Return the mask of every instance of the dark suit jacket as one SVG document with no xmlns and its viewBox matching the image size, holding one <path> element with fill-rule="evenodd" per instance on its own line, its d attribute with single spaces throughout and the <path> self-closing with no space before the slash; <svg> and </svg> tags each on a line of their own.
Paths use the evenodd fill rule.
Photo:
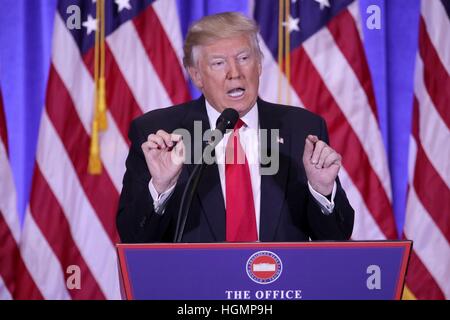
<svg viewBox="0 0 450 320">
<path fill-rule="evenodd" d="M 278 129 L 284 141 L 280 146 L 280 163 L 278 173 L 271 176 L 265 175 L 261 176 L 260 240 L 267 241 L 346 240 L 351 236 L 353 225 L 354 213 L 338 180 L 334 211 L 329 215 L 324 215 L 316 201 L 308 190 L 307 181 L 302 159 L 306 135 L 311 134 L 316 135 L 322 140 L 329 143 L 325 121 L 317 115 L 301 108 L 277 105 L 258 99 L 259 124 L 261 129 Z M 197 100 L 168 108 L 151 111 L 135 119 L 130 125 L 129 136 L 132 143 L 126 163 L 127 170 L 124 177 L 117 218 L 117 225 L 122 242 L 126 243 L 143 242 L 172 242 L 174 235 L 179 204 L 187 180 L 193 166 L 185 164 L 179 178 L 173 194 L 168 201 L 163 215 L 156 214 L 148 187 L 150 176 L 141 147 L 150 133 L 155 133 L 160 129 L 171 132 L 178 128 L 184 128 L 193 133 L 194 120 L 202 121 L 204 130 L 210 129 L 204 97 Z M 217 164 L 207 166 L 198 186 L 197 193 L 192 202 L 182 242 L 218 242 L 225 241 L 225 208 Z"/>
</svg>

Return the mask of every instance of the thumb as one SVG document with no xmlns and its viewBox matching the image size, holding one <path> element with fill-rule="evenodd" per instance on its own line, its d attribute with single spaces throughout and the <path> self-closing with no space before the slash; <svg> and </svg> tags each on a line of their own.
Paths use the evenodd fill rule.
<svg viewBox="0 0 450 320">
<path fill-rule="evenodd" d="M 185 159 L 185 147 L 183 141 L 184 140 L 180 140 L 175 146 L 171 154 L 173 163 L 178 166 L 180 166 L 184 163 Z"/>
</svg>

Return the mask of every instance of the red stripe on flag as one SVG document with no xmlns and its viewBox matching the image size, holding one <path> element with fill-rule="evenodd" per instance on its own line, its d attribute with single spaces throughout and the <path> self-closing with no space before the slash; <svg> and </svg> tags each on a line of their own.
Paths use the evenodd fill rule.
<svg viewBox="0 0 450 320">
<path fill-rule="evenodd" d="M 131 121 L 138 116 L 142 115 L 142 111 L 136 101 L 127 83 L 122 74 L 117 62 L 116 62 L 108 44 L 106 44 L 106 63 L 105 67 L 106 87 L 106 95 L 107 107 L 116 123 L 116 124 L 124 139 L 129 145 L 128 136 L 128 131 Z M 94 78 L 94 63 L 93 61 L 94 47 L 83 56 L 83 60 L 92 77 Z"/>
<path fill-rule="evenodd" d="M 23 260 L 18 247 L 16 245 L 16 253 L 12 254 L 17 257 L 15 261 L 15 265 L 16 279 L 15 277 L 16 285 L 16 290 L 13 295 L 14 299 L 25 300 L 23 299 L 34 300 L 43 300 L 44 298 L 39 289 L 36 285 L 28 269 Z M 0 226 L 2 223 L 0 221 Z"/>
<path fill-rule="evenodd" d="M 12 296 L 14 296 L 15 288 L 15 270 L 16 262 L 20 255 L 16 242 L 1 211 L 0 212 L 0 242 L 1 246 L 0 251 L 0 259 L 1 263 L 0 268 L 0 274 L 3 279 L 5 284 Z"/>
<path fill-rule="evenodd" d="M 129 146 L 128 135 L 129 125 L 133 119 L 143 114 L 119 68 L 108 45 L 106 47 L 106 91 L 108 108 L 116 122 L 117 125 L 125 140 Z"/>
<path fill-rule="evenodd" d="M 328 23 L 328 28 L 340 50 L 350 65 L 359 81 L 366 94 L 371 109 L 376 119 L 378 120 L 378 114 L 373 86 L 367 61 L 365 58 L 365 51 L 354 19 L 348 10 L 344 10 Z"/>
<path fill-rule="evenodd" d="M 138 34 L 144 48 L 154 68 L 173 103 L 178 104 L 190 100 L 190 95 L 184 75 L 178 59 L 170 41 L 167 36 L 159 19 L 152 6 L 150 6 L 133 20 Z"/>
<path fill-rule="evenodd" d="M 411 128 L 411 132 L 413 136 L 418 142 L 420 138 L 419 137 L 419 118 L 419 102 L 416 95 L 414 95 L 413 102 L 412 124 Z"/>
<path fill-rule="evenodd" d="M 62 267 L 62 272 L 66 281 L 69 275 L 66 271 L 67 267 L 74 264 L 80 268 L 81 284 L 81 289 L 72 290 L 68 290 L 73 299 L 106 299 L 80 252 L 72 237 L 70 225 L 65 216 L 63 210 L 56 199 L 37 165 L 36 165 L 33 177 L 32 194 L 31 193 L 30 206 L 31 212 L 35 220 L 41 231 L 45 236 L 48 243 L 60 262 Z"/>
<path fill-rule="evenodd" d="M 16 277 L 17 285 L 17 289 L 14 295 L 14 299 L 23 300 L 27 299 L 28 300 L 43 300 L 44 298 L 40 291 L 37 287 L 27 268 L 22 259 L 18 259 L 16 265 L 16 269 L 17 279 Z"/>
<path fill-rule="evenodd" d="M 3 103 L 1 91 L 0 92 L 0 142 L 4 142 L 3 143 L 6 149 L 6 152 L 8 152 L 8 147 L 7 130 L 5 116 L 3 108 Z"/>
<path fill-rule="evenodd" d="M 324 117 L 327 123 L 331 138 L 333 138 L 331 143 L 338 152 L 342 155 L 343 163 L 353 182 L 356 185 L 365 201 L 367 207 L 380 228 L 388 239 L 397 239 L 397 234 L 392 207 L 381 182 L 371 166 L 368 158 L 356 134 L 348 122 L 345 116 L 327 88 L 325 84 L 302 47 L 292 52 L 291 58 L 293 67 L 292 70 L 292 85 L 303 102 L 308 109 Z"/>
<path fill-rule="evenodd" d="M 450 192 L 445 183 L 429 161 L 429 160 L 424 151 L 422 145 L 418 142 L 416 165 L 414 175 L 414 187 L 421 202 L 449 243 L 450 243 L 450 219 L 447 217 L 450 212 Z"/>
<path fill-rule="evenodd" d="M 88 174 L 88 167 L 90 144 L 90 137 L 84 128 L 73 104 L 73 102 L 64 85 L 52 64 L 49 77 L 46 104 L 47 112 L 70 158 L 84 191 L 110 238 L 113 243 L 118 242 L 118 236 L 115 224 L 115 219 L 119 195 L 111 180 L 105 169 L 100 175 L 92 175 Z"/>
<path fill-rule="evenodd" d="M 450 211 L 450 201 L 440 201 L 440 199 L 450 199 L 450 191 L 443 180 L 429 160 L 424 150 L 419 137 L 420 127 L 419 122 L 420 112 L 417 98 L 414 98 L 412 133 L 416 141 L 417 149 L 416 161 L 414 175 L 414 185 L 417 195 L 421 202 L 449 243 L 450 243 L 450 219 L 448 219 L 447 215 Z"/>
<path fill-rule="evenodd" d="M 25 264 L 21 258 L 17 260 L 16 267 L 16 271 L 17 279 L 16 277 L 17 285 L 17 289 L 14 295 L 14 299 L 23 300 L 27 299 L 28 300 L 43 300 L 44 298 L 34 281 L 30 274 L 28 269 Z"/>
<path fill-rule="evenodd" d="M 449 129 L 450 127 L 450 78 L 435 49 L 429 37 L 423 17 L 421 17 L 419 31 L 419 49 L 421 57 L 423 61 L 424 75 L 423 75 L 426 88 L 433 103 L 436 109 Z"/>
<path fill-rule="evenodd" d="M 94 67 L 95 67 L 94 63 L 95 59 L 94 61 L 95 56 L 94 55 L 95 51 L 95 47 L 93 47 L 85 53 L 82 57 L 82 59 L 87 68 L 87 69 L 92 77 L 93 82 L 94 84 Z M 105 55 L 105 61 L 106 65 L 108 62 L 108 60 Z M 105 73 L 107 72 L 107 68 L 105 64 Z M 105 48 L 108 46 L 106 42 Z"/>
<path fill-rule="evenodd" d="M 411 253 L 406 279 L 406 283 L 408 287 L 413 293 L 417 299 L 424 299 L 441 300 L 446 299 L 442 291 L 435 280 L 429 272 L 415 252 L 414 253 L 414 249 Z"/>
</svg>

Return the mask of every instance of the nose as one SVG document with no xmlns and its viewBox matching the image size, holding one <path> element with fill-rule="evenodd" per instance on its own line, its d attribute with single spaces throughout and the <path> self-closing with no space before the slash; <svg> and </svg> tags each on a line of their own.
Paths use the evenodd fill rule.
<svg viewBox="0 0 450 320">
<path fill-rule="evenodd" d="M 229 67 L 227 71 L 227 79 L 231 80 L 232 79 L 239 79 L 241 76 L 241 72 L 239 64 L 234 60 L 232 58 L 231 60 L 228 64 Z"/>
</svg>

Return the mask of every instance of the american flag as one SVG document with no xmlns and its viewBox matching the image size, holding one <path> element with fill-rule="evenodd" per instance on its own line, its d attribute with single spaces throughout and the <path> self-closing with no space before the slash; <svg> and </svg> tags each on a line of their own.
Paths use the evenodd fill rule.
<svg viewBox="0 0 450 320">
<path fill-rule="evenodd" d="M 127 131 L 131 120 L 149 110 L 170 106 L 190 99 L 186 75 L 182 67 L 182 36 L 176 0 L 117 0 L 105 2 L 107 130 L 100 133 L 100 157 L 103 169 L 100 175 L 88 174 L 89 151 L 93 130 L 95 85 L 94 58 L 97 21 L 95 0 L 59 0 L 55 17 L 52 54 L 45 106 L 41 121 L 31 195 L 22 231 L 20 250 L 23 261 L 17 268 L 17 290 L 12 295 L 17 298 L 76 299 L 121 299 L 115 244 L 119 241 L 115 225 L 116 210 L 129 146 Z M 358 1 L 342 0 L 311 0 L 281 1 L 257 0 L 251 13 L 261 27 L 260 45 L 264 55 L 260 94 L 263 99 L 304 107 L 323 116 L 327 122 L 332 146 L 344 157 L 340 176 L 342 184 L 356 213 L 353 239 L 397 239 L 397 234 L 393 214 L 389 172 L 380 130 L 374 92 L 363 45 L 362 24 Z M 69 6 L 81 8 L 81 28 L 68 28 Z M 80 269 L 80 289 L 70 287 L 73 265 Z"/>
<path fill-rule="evenodd" d="M 413 249 L 406 281 L 410 296 L 420 299 L 450 299 L 450 143 L 450 34 L 450 1 L 422 1 L 419 25 L 419 48 L 416 59 L 412 134 L 410 138 L 409 171 L 409 188 L 404 236 L 414 241 Z"/>
<path fill-rule="evenodd" d="M 103 169 L 100 175 L 89 175 L 88 164 L 94 112 L 94 61 L 95 35 L 98 25 L 96 19 L 96 2 L 91 0 L 63 0 L 58 2 L 55 19 L 51 63 L 45 106 L 41 121 L 31 196 L 24 223 L 21 250 L 24 261 L 33 277 L 33 283 L 23 283 L 20 278 L 21 298 L 76 299 L 121 299 L 115 245 L 119 240 L 115 225 L 115 218 L 129 144 L 127 137 L 128 126 L 132 119 L 151 109 L 166 107 L 190 99 L 186 78 L 181 66 L 182 50 L 182 38 L 175 0 L 153 1 L 122 0 L 105 1 L 106 71 L 106 92 L 108 129 L 100 135 L 100 157 Z M 80 8 L 82 28 L 70 30 L 67 26 L 68 8 L 74 5 Z M 79 268 L 81 278 L 80 289 L 68 289 L 73 266 Z"/>
<path fill-rule="evenodd" d="M 0 179 L 2 186 L 0 189 L 0 299 L 11 299 L 15 290 L 15 275 L 14 271 L 16 259 L 20 256 L 19 254 L 18 243 L 20 239 L 20 230 L 16 206 L 16 198 L 15 189 L 8 157 L 7 132 L 6 123 L 3 108 L 2 97 L 0 92 Z"/>
<path fill-rule="evenodd" d="M 33 283 L 29 272 L 25 266 L 21 256 L 19 247 L 21 232 L 16 203 L 16 192 L 11 168 L 8 155 L 7 129 L 3 107 L 2 97 L 0 89 L 0 180 L 1 184 L 0 191 L 0 300 L 11 299 L 17 297 L 18 290 L 17 277 L 19 273 L 25 281 Z"/>
<path fill-rule="evenodd" d="M 264 65 L 260 95 L 270 101 L 275 101 L 284 95 L 285 102 L 309 109 L 325 118 L 329 131 L 331 146 L 343 156 L 343 167 L 340 172 L 340 178 L 343 186 L 355 211 L 355 227 L 352 235 L 352 239 L 396 239 L 397 235 L 393 213 L 390 179 L 386 155 L 379 126 L 374 92 L 364 50 L 361 20 L 358 1 L 343 0 L 339 1 L 315 0 L 311 1 L 284 1 L 283 7 L 276 1 L 255 1 L 254 15 L 260 26 L 262 39 L 261 44 L 264 56 Z M 289 29 L 289 55 L 282 54 L 281 64 L 290 66 L 290 75 L 286 75 L 287 68 L 283 68 L 281 79 L 281 96 L 276 83 L 280 68 L 279 47 L 281 43 L 278 29 L 280 12 L 286 17 L 284 25 Z M 291 60 L 286 64 L 286 57 Z"/>
</svg>

